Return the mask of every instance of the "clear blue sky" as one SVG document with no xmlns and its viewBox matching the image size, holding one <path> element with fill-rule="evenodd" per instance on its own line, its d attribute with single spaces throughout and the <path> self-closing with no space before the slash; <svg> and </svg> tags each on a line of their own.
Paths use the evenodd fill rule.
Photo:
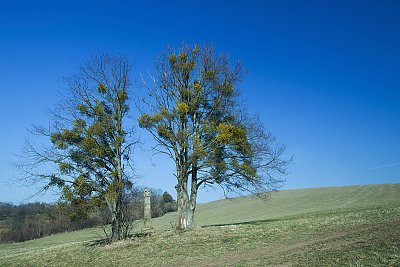
<svg viewBox="0 0 400 267">
<path fill-rule="evenodd" d="M 240 59 L 248 73 L 241 87 L 250 112 L 259 114 L 268 129 L 287 145 L 287 155 L 294 154 L 295 160 L 290 169 L 285 188 L 294 188 L 379 183 L 400 183 L 400 1 L 394 1 L 216 1 L 16 1 L 0 1 L 0 201 L 23 202 L 34 192 L 34 188 L 27 188 L 9 183 L 17 173 L 11 168 L 10 163 L 20 151 L 28 127 L 32 124 L 48 124 L 46 111 L 57 103 L 59 90 L 63 89 L 62 76 L 70 74 L 96 50 L 125 54 L 135 61 L 135 74 L 151 72 L 153 56 L 169 44 L 178 45 L 183 42 L 214 43 L 219 51 L 230 53 L 232 59 Z M 151 153 L 141 151 L 136 157 L 136 165 L 141 178 L 140 183 L 174 192 L 173 165 L 167 158 L 154 157 L 155 167 L 149 164 Z M 221 197 L 220 191 L 203 191 L 199 195 L 200 203 Z M 41 198 L 28 200 L 51 201 L 56 199 L 54 195 L 49 194 Z M 147 134 L 139 130 L 142 140 L 147 141 Z"/>
</svg>

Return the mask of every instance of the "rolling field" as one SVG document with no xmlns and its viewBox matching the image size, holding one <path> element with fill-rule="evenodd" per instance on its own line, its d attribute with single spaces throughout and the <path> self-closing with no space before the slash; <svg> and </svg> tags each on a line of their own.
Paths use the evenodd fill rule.
<svg viewBox="0 0 400 267">
<path fill-rule="evenodd" d="M 152 237 L 136 237 L 126 241 L 104 246 L 95 244 L 102 236 L 101 229 L 89 229 L 47 237 L 22 243 L 0 245 L 0 266 L 232 266 L 400 266 L 400 184 L 336 187 L 281 191 L 273 194 L 270 199 L 266 201 L 251 197 L 236 198 L 231 200 L 222 200 L 200 205 L 196 212 L 197 231 L 176 234 L 171 229 L 176 217 L 175 212 L 153 220 L 153 224 L 157 231 Z"/>
</svg>

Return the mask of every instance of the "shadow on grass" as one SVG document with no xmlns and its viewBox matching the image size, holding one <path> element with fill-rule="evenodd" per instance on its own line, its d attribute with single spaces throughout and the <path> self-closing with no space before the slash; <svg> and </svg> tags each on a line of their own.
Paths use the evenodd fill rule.
<svg viewBox="0 0 400 267">
<path fill-rule="evenodd" d="M 105 239 L 100 239 L 88 242 L 88 243 L 85 244 L 90 247 L 97 246 L 103 246 L 111 243 L 109 241 L 107 238 L 103 238 Z"/>
<path fill-rule="evenodd" d="M 370 207 L 357 207 L 343 208 L 333 209 L 318 211 L 312 211 L 304 212 L 300 213 L 272 219 L 268 219 L 240 222 L 235 223 L 215 224 L 205 225 L 200 228 L 215 227 L 220 227 L 238 225 L 256 225 L 275 222 L 295 220 L 305 218 L 310 218 L 335 215 L 348 214 L 352 212 L 356 212 L 369 211 L 372 209 L 381 209 L 385 207 L 378 205 Z"/>
<path fill-rule="evenodd" d="M 234 223 L 218 224 L 214 224 L 200 226 L 202 227 L 200 228 L 216 227 L 235 226 L 236 225 L 256 225 L 275 222 L 281 221 L 288 220 L 288 218 L 278 218 L 276 219 L 271 219 L 259 220 L 240 222 Z"/>
<path fill-rule="evenodd" d="M 87 242 L 86 245 L 90 247 L 99 246 L 103 246 L 108 245 L 114 243 L 112 242 L 111 242 L 109 238 L 100 238 L 102 239 L 98 239 L 91 241 Z M 143 238 L 151 236 L 151 234 L 150 233 L 146 233 L 138 232 L 140 233 L 129 234 L 125 240 L 131 240 L 129 239 L 138 238 Z M 119 240 L 115 242 L 124 241 L 124 240 L 123 240 Z"/>
</svg>

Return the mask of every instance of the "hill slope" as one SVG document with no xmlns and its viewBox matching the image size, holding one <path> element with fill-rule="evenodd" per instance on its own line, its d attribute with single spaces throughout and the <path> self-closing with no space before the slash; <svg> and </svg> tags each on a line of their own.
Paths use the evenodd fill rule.
<svg viewBox="0 0 400 267">
<path fill-rule="evenodd" d="M 198 205 L 195 216 L 196 225 L 200 226 L 236 223 L 259 220 L 273 219 L 305 213 L 324 211 L 347 208 L 381 206 L 400 205 L 400 184 L 386 184 L 384 185 L 372 185 L 329 187 L 292 190 L 285 190 L 272 193 L 271 197 L 267 200 L 263 200 L 253 196 L 219 200 L 205 204 Z M 155 218 L 154 223 L 157 229 L 171 229 L 171 225 L 176 221 L 176 214 L 171 213 L 156 219 Z"/>
<path fill-rule="evenodd" d="M 243 266 L 288 265 L 310 266 L 327 265 L 349 265 L 396 266 L 400 260 L 400 184 L 377 185 L 289 190 L 274 193 L 269 201 L 265 201 L 252 197 L 244 197 L 231 200 L 222 200 L 200 205 L 196 213 L 197 226 L 207 226 L 196 231 L 179 234 L 163 230 L 170 229 L 176 215 L 172 213 L 152 221 L 158 232 L 153 237 L 137 238 L 107 246 L 95 245 L 94 240 L 101 238 L 101 231 L 97 229 L 90 229 L 57 235 L 17 244 L 0 244 L 0 266 L 86 266 L 90 265 L 105 266 L 134 266 L 138 265 L 155 266 L 222 266 L 226 265 Z"/>
</svg>

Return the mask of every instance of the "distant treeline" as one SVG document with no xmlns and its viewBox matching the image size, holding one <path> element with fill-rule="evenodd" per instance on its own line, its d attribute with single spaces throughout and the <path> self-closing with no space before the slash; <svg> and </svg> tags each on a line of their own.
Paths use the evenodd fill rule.
<svg viewBox="0 0 400 267">
<path fill-rule="evenodd" d="M 71 231 L 108 224 L 109 220 L 105 211 L 100 208 L 92 213 L 86 219 L 78 218 L 71 220 L 69 205 L 64 204 L 60 205 L 60 203 L 55 204 L 39 203 L 40 202 L 15 205 L 8 203 L 0 202 L 0 242 L 20 242 L 39 238 L 57 233 Z M 177 209 L 176 203 L 170 194 L 159 189 L 150 189 L 152 193 L 151 200 L 151 205 L 152 217 L 160 217 L 166 213 Z M 144 201 L 143 188 L 134 188 L 128 192 L 126 196 L 129 202 L 128 206 L 130 221 L 139 220 L 143 218 Z"/>
</svg>

